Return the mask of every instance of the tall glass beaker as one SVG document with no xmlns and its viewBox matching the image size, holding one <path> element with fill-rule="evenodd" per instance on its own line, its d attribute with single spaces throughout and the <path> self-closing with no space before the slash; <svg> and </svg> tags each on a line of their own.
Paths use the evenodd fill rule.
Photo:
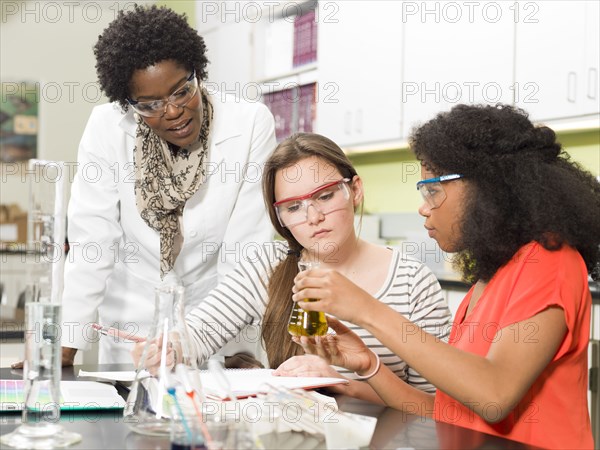
<svg viewBox="0 0 600 450">
<path fill-rule="evenodd" d="M 22 423 L 15 431 L 1 437 L 1 443 L 14 447 L 30 449 L 64 447 L 81 440 L 80 434 L 65 431 L 60 424 L 61 336 L 61 304 L 63 284 L 64 247 L 66 228 L 66 212 L 67 176 L 62 162 L 37 160 L 31 159 L 29 163 L 28 177 L 30 197 L 28 216 L 28 250 L 36 259 L 28 266 L 29 283 L 25 308 L 25 356 L 23 376 L 24 396 Z"/>
<path fill-rule="evenodd" d="M 81 435 L 67 431 L 59 424 L 60 416 L 60 404 L 61 354 L 60 341 L 61 333 L 60 322 L 61 306 L 56 304 L 33 302 L 28 302 L 25 307 L 26 311 L 25 316 L 26 323 L 25 338 L 24 385 L 24 402 L 22 416 L 22 424 L 14 431 L 1 437 L 0 441 L 4 444 L 21 449 L 43 449 L 65 447 L 81 440 Z"/>
<path fill-rule="evenodd" d="M 168 389 L 176 384 L 173 377 L 174 368 L 177 363 L 182 363 L 196 368 L 196 357 L 192 351 L 184 319 L 184 288 L 180 286 L 164 286 L 155 289 L 155 311 L 152 326 L 147 337 L 144 349 L 136 370 L 136 377 L 131 387 L 124 413 L 125 421 L 132 430 L 141 434 L 165 436 L 170 434 L 171 422 L 171 400 Z M 157 346 L 161 353 L 159 368 L 154 368 L 150 371 L 146 370 L 149 351 L 156 350 Z M 167 364 L 167 356 L 169 352 L 173 352 L 174 362 Z M 181 396 L 186 397 L 181 393 L 182 387 L 178 385 L 177 390 Z"/>
<path fill-rule="evenodd" d="M 27 247 L 33 256 L 34 264 L 29 265 L 29 277 L 38 285 L 40 301 L 44 302 L 61 303 L 63 286 L 66 232 L 66 217 L 69 180 L 68 172 L 64 162 L 32 159 L 29 163 L 28 173 L 29 195 L 27 243 Z"/>
</svg>

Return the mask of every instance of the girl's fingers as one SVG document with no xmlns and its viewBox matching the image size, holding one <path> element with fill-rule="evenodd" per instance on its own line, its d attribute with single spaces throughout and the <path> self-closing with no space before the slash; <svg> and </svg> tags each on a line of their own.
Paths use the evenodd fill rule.
<svg viewBox="0 0 600 450">
<path fill-rule="evenodd" d="M 337 337 L 334 335 L 328 335 L 324 345 L 327 349 L 328 352 L 333 356 L 338 356 L 339 354 L 339 348 L 337 344 Z"/>
<path fill-rule="evenodd" d="M 302 301 L 309 298 L 315 298 L 320 299 L 323 295 L 321 289 L 311 288 L 305 288 L 303 289 L 298 289 L 291 298 L 295 301 Z"/>
<path fill-rule="evenodd" d="M 175 352 L 171 349 L 167 351 L 166 360 L 166 366 L 169 367 L 174 366 L 175 362 Z"/>
<path fill-rule="evenodd" d="M 325 360 L 329 360 L 330 358 L 330 354 L 328 350 L 324 345 L 324 340 L 321 336 L 317 336 L 315 339 L 315 346 L 318 357 L 319 356 L 325 359 Z"/>
<path fill-rule="evenodd" d="M 329 327 L 333 330 L 338 334 L 342 334 L 346 332 L 350 331 L 350 329 L 336 318 L 328 315 L 326 316 Z"/>
<path fill-rule="evenodd" d="M 312 354 L 316 354 L 316 350 L 315 348 L 313 339 L 310 338 L 306 336 L 302 336 L 300 337 L 299 338 L 300 344 L 306 353 Z"/>
</svg>

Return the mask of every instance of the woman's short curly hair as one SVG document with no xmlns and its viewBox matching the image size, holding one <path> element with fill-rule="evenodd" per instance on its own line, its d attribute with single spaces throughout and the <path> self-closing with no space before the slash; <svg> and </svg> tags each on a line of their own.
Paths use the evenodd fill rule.
<svg viewBox="0 0 600 450">
<path fill-rule="evenodd" d="M 101 88 L 111 102 L 118 102 L 124 110 L 128 109 L 129 84 L 134 71 L 145 68 L 165 60 L 174 60 L 190 71 L 194 70 L 201 81 L 207 78 L 206 67 L 208 62 L 204 40 L 187 22 L 185 14 L 180 15 L 166 7 L 153 5 L 149 7 L 135 5 L 133 9 L 128 11 L 119 11 L 117 18 L 103 31 L 94 47 L 94 53 L 96 57 L 96 68 Z"/>
<path fill-rule="evenodd" d="M 520 247 L 535 240 L 549 250 L 558 249 L 564 243 L 574 247 L 580 252 L 592 277 L 596 279 L 600 278 L 600 184 L 592 175 L 570 160 L 556 139 L 555 133 L 548 127 L 533 125 L 524 111 L 505 105 L 457 105 L 448 112 L 438 114 L 434 119 L 413 131 L 410 141 L 411 147 L 418 159 L 435 174 L 461 173 L 470 185 L 462 220 L 460 250 L 455 256 L 455 263 L 468 281 L 489 280 L 499 268 L 509 261 Z"/>
</svg>

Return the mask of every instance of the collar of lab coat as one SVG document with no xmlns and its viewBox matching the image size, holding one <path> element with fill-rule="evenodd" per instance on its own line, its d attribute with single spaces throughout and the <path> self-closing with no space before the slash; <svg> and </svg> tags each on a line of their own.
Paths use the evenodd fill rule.
<svg viewBox="0 0 600 450">
<path fill-rule="evenodd" d="M 225 95 L 217 91 L 213 91 L 209 96 L 214 111 L 211 138 L 213 144 L 217 145 L 229 139 L 241 135 L 239 127 L 233 126 L 223 119 L 225 110 L 227 103 L 225 99 Z M 128 135 L 135 138 L 135 134 L 137 125 L 133 116 L 133 111 L 130 107 L 128 111 L 120 120 L 119 125 Z"/>
</svg>

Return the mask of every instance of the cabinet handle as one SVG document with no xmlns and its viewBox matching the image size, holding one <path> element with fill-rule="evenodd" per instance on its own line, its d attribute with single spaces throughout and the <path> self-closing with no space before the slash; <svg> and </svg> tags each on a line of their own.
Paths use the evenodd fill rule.
<svg viewBox="0 0 600 450">
<path fill-rule="evenodd" d="M 577 74 L 574 72 L 569 72 L 569 74 L 567 77 L 567 100 L 568 102 L 575 103 L 575 99 L 577 95 Z"/>
<path fill-rule="evenodd" d="M 346 135 L 350 135 L 351 134 L 352 122 L 352 113 L 349 111 L 348 110 L 345 114 L 345 118 L 344 129 Z"/>
<path fill-rule="evenodd" d="M 362 133 L 363 118 L 362 109 L 363 108 L 359 108 L 356 112 L 355 125 L 355 131 L 358 133 Z"/>
<path fill-rule="evenodd" d="M 593 67 L 588 69 L 588 91 L 587 95 L 589 99 L 597 99 L 598 83 L 598 69 Z"/>
<path fill-rule="evenodd" d="M 576 90 L 577 74 L 572 71 L 568 73 L 567 98 L 567 102 L 575 103 L 576 97 Z"/>
</svg>

